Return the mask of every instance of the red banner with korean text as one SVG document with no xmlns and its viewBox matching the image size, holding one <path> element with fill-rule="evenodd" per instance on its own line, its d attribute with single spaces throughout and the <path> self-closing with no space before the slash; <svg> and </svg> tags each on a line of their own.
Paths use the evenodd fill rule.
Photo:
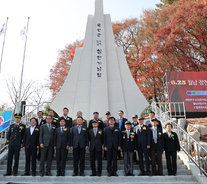
<svg viewBox="0 0 207 184">
<path fill-rule="evenodd" d="M 207 112 L 207 72 L 169 72 L 167 75 L 167 80 L 168 92 L 169 102 L 184 102 L 185 104 L 186 112 Z M 176 110 L 172 108 L 171 111 L 173 112 Z"/>
</svg>

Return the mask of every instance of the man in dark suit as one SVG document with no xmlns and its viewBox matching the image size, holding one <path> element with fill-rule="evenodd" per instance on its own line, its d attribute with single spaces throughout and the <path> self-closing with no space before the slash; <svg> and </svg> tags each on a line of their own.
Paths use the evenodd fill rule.
<svg viewBox="0 0 207 184">
<path fill-rule="evenodd" d="M 63 116 L 61 116 L 58 120 L 58 122 L 61 122 L 59 121 L 63 118 L 64 118 L 66 123 L 65 127 L 70 128 L 68 129 L 72 128 L 72 118 L 68 116 L 69 110 L 69 109 L 65 107 L 63 110 Z M 58 123 L 57 127 L 61 126 L 60 125 L 60 124 L 61 123 Z"/>
<path fill-rule="evenodd" d="M 46 176 L 51 176 L 51 168 L 53 152 L 54 144 L 54 136 L 56 128 L 55 125 L 52 124 L 52 118 L 49 114 L 46 118 L 46 124 L 42 125 L 40 128 L 40 133 L 39 140 L 41 151 L 40 168 L 40 176 L 43 177 L 44 175 L 44 164 L 47 159 L 46 173 Z"/>
<path fill-rule="evenodd" d="M 139 159 L 139 163 L 141 172 L 139 175 L 150 175 L 150 165 L 149 160 L 148 149 L 150 149 L 150 141 L 151 139 L 150 134 L 151 136 L 149 128 L 145 125 L 144 124 L 144 118 L 142 117 L 140 118 L 139 119 L 139 124 L 137 128 L 137 147 Z M 144 155 L 146 168 L 146 172 L 145 174 L 144 165 L 143 156 Z"/>
<path fill-rule="evenodd" d="M 127 120 L 128 119 L 124 118 L 124 114 L 123 110 L 120 110 L 118 113 L 118 118 L 116 122 L 116 124 L 118 127 L 120 131 L 124 131 L 125 129 L 125 123 Z"/>
<path fill-rule="evenodd" d="M 74 171 L 73 176 L 77 176 L 78 174 L 78 163 L 79 161 L 80 172 L 80 176 L 85 176 L 84 172 L 85 166 L 85 151 L 88 150 L 88 144 L 89 146 L 88 140 L 88 136 L 87 127 L 83 126 L 83 119 L 82 117 L 78 117 L 77 120 L 77 126 L 73 127 L 71 131 L 71 148 L 73 151 L 73 163 Z"/>
<path fill-rule="evenodd" d="M 55 115 L 54 110 L 50 109 L 48 113 L 48 115 L 52 117 L 52 123 L 57 129 L 58 125 L 58 119 L 57 119 L 53 116 Z"/>
<path fill-rule="evenodd" d="M 172 124 L 168 123 L 165 125 L 166 131 L 163 135 L 163 144 L 165 152 L 167 164 L 168 175 L 176 175 L 177 171 L 177 152 L 181 151 L 180 150 L 180 146 L 177 134 L 176 133 L 172 131 Z"/>
<path fill-rule="evenodd" d="M 118 128 L 116 127 L 115 126 L 115 118 L 113 117 L 112 116 L 109 120 L 109 122 L 110 126 L 106 127 L 104 130 L 104 150 L 107 151 L 107 166 L 108 176 L 118 176 L 117 173 L 117 163 L 118 149 L 119 151 L 121 150 L 120 143 L 120 132 Z"/>
<path fill-rule="evenodd" d="M 83 113 L 80 111 L 79 110 L 76 114 L 76 117 L 83 117 Z M 72 123 L 72 127 L 76 126 L 77 124 L 77 119 L 78 118 L 74 119 Z M 83 126 L 86 126 L 87 128 L 87 122 L 84 118 L 83 120 Z"/>
<path fill-rule="evenodd" d="M 39 128 L 40 130 L 40 126 L 46 123 L 44 119 L 43 118 L 43 111 L 38 111 L 37 116 L 38 114 L 38 118 L 36 119 L 37 121 L 37 125 Z M 37 158 L 39 160 L 40 160 L 41 154 L 41 149 L 36 150 L 38 151 Z"/>
<path fill-rule="evenodd" d="M 124 111 L 123 110 L 119 110 L 118 113 L 118 119 L 116 121 L 115 126 L 119 128 L 120 132 L 125 130 L 125 123 L 127 120 L 128 119 L 124 118 Z M 119 152 L 118 150 L 118 159 L 122 159 L 121 154 L 120 150 Z"/>
<path fill-rule="evenodd" d="M 60 127 L 56 129 L 56 130 L 54 138 L 54 149 L 56 150 L 56 154 L 57 170 L 57 176 L 65 176 L 65 174 L 66 160 L 70 144 L 70 131 L 69 127 L 65 127 L 66 123 L 66 121 L 64 117 L 63 117 L 59 119 Z"/>
<path fill-rule="evenodd" d="M 152 122 L 152 127 L 150 128 L 151 132 L 151 153 L 152 171 L 152 175 L 163 175 L 162 159 L 163 147 L 163 135 L 162 130 L 158 125 L 158 121 L 157 119 L 153 119 Z M 156 169 L 156 163 L 158 166 L 158 172 Z"/>
<path fill-rule="evenodd" d="M 21 147 L 23 147 L 23 140 L 26 126 L 25 125 L 21 123 L 21 119 L 22 115 L 19 113 L 17 113 L 14 115 L 15 119 L 15 123 L 10 125 L 7 135 L 7 137 L 6 146 L 8 150 L 7 167 L 7 173 L 3 175 L 6 176 L 10 176 L 12 173 L 12 168 L 13 156 L 15 160 L 15 162 L 13 168 L 13 175 L 16 176 L 17 176 L 19 163 L 19 156 Z"/>
<path fill-rule="evenodd" d="M 44 119 L 43 118 L 43 111 L 38 111 L 37 116 L 38 114 L 38 118 L 36 119 L 37 121 L 37 126 L 39 127 L 44 124 L 46 123 Z"/>
<path fill-rule="evenodd" d="M 94 119 L 90 120 L 89 123 L 88 128 L 89 130 L 93 128 L 92 124 L 93 120 L 96 120 L 98 123 L 98 128 L 102 130 L 104 129 L 104 125 L 102 120 L 99 119 L 99 113 L 98 112 L 94 112 L 93 115 Z"/>
<path fill-rule="evenodd" d="M 25 132 L 23 147 L 25 150 L 26 159 L 25 170 L 25 174 L 24 172 L 23 176 L 29 176 L 30 174 L 30 168 L 31 156 L 32 158 L 32 176 L 36 176 L 36 163 L 37 153 L 37 149 L 39 149 L 39 126 L 37 126 L 37 122 L 36 118 L 31 118 L 30 123 L 30 127 L 27 128 Z"/>
<path fill-rule="evenodd" d="M 133 171 L 133 156 L 136 149 L 136 141 L 137 141 L 135 132 L 132 131 L 131 126 L 131 122 L 127 121 L 126 120 L 125 125 L 126 130 L 122 131 L 121 134 L 121 148 L 123 152 L 124 156 L 124 166 L 125 176 L 134 176 Z"/>
<path fill-rule="evenodd" d="M 160 121 L 155 117 L 155 112 L 151 111 L 149 114 L 149 116 L 150 120 L 146 121 L 145 124 L 145 125 L 149 127 L 149 128 L 152 127 L 152 120 L 155 119 L 157 120 L 158 124 L 159 125 L 156 125 L 162 129 L 162 125 Z"/>
<path fill-rule="evenodd" d="M 102 130 L 98 128 L 99 123 L 95 120 L 94 120 L 92 125 L 93 127 L 93 129 L 90 129 L 89 132 L 89 139 L 90 145 L 89 149 L 90 153 L 90 163 L 92 172 L 91 176 L 101 176 L 102 172 L 102 148 L 104 139 L 104 135 Z M 98 170 L 96 173 L 96 166 L 95 162 L 97 158 L 98 166 Z"/>
</svg>

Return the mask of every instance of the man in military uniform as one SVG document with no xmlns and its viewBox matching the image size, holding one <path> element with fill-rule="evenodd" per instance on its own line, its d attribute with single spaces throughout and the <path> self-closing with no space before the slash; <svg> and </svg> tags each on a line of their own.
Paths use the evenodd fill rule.
<svg viewBox="0 0 207 184">
<path fill-rule="evenodd" d="M 120 143 L 120 132 L 118 128 L 119 127 L 115 127 L 115 118 L 113 117 L 112 116 L 109 120 L 109 122 L 110 126 L 106 127 L 104 130 L 104 150 L 107 151 L 107 166 L 108 176 L 118 176 L 117 173 L 117 160 L 118 150 L 121 150 Z"/>
<path fill-rule="evenodd" d="M 104 128 L 109 126 L 109 119 L 111 116 L 111 114 L 108 110 L 105 115 L 106 119 L 104 122 Z"/>
<path fill-rule="evenodd" d="M 52 125 L 54 125 L 57 129 L 58 125 L 58 121 L 55 117 L 54 119 L 54 111 L 51 109 L 50 108 L 48 115 L 52 117 Z"/>
<path fill-rule="evenodd" d="M 66 127 L 70 129 L 71 127 L 72 129 L 72 118 L 68 116 L 69 110 L 69 109 L 65 107 L 63 110 L 63 116 L 58 119 L 58 123 L 59 122 L 57 126 L 58 128 L 60 125 L 60 121 L 63 117 L 65 120 L 65 124 L 66 122 L 65 127 Z"/>
<path fill-rule="evenodd" d="M 7 173 L 3 175 L 6 176 L 10 176 L 12 173 L 12 167 L 13 157 L 14 155 L 15 162 L 13 168 L 13 175 L 16 176 L 17 176 L 18 170 L 19 160 L 19 156 L 21 147 L 23 147 L 23 142 L 25 131 L 25 125 L 21 123 L 21 119 L 22 115 L 19 113 L 18 113 L 14 115 L 15 119 L 15 123 L 11 125 L 10 126 L 7 136 L 7 138 L 6 145 L 9 150 L 8 151 L 7 168 Z"/>
<path fill-rule="evenodd" d="M 103 130 L 102 130 L 98 128 L 98 122 L 95 120 L 94 119 L 92 126 L 93 124 L 93 129 L 90 129 L 88 135 L 89 133 L 89 139 L 90 145 L 89 149 L 90 153 L 90 163 L 92 172 L 91 176 L 101 176 L 102 172 L 102 149 L 104 138 Z M 98 166 L 98 171 L 96 171 L 96 166 L 95 162 L 97 158 Z"/>
<path fill-rule="evenodd" d="M 138 115 L 134 114 L 136 115 L 133 115 L 132 120 L 133 120 L 131 124 L 131 127 L 134 132 L 136 132 L 136 129 L 139 124 L 138 121 Z"/>
<path fill-rule="evenodd" d="M 72 123 L 72 127 L 73 127 L 77 125 L 77 119 L 79 117 L 83 117 L 83 115 L 81 111 L 78 111 L 76 115 L 77 118 L 75 120 L 74 119 Z M 87 122 L 84 118 L 83 120 L 83 126 L 86 126 L 87 128 Z"/>
<path fill-rule="evenodd" d="M 133 155 L 135 151 L 136 147 L 136 136 L 135 132 L 132 131 L 131 126 L 131 122 L 127 121 L 126 120 L 125 125 L 126 130 L 122 131 L 121 134 L 121 146 L 124 156 L 124 166 L 125 176 L 134 176 L 133 171 Z"/>
<path fill-rule="evenodd" d="M 98 123 L 98 128 L 102 130 L 104 129 L 104 125 L 102 120 L 99 119 L 99 113 L 98 112 L 94 112 L 93 114 L 93 118 L 95 118 L 91 120 L 90 119 L 88 128 L 89 130 L 93 128 L 92 123 L 95 119 Z"/>
</svg>

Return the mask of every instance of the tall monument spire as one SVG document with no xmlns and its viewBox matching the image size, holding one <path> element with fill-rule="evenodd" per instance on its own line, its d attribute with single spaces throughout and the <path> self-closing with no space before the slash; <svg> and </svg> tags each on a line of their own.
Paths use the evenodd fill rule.
<svg viewBox="0 0 207 184">
<path fill-rule="evenodd" d="M 68 107 L 70 111 L 70 115 L 75 119 L 77 111 L 83 111 L 83 117 L 88 120 L 93 118 L 93 112 L 97 111 L 100 115 L 100 118 L 104 118 L 106 111 L 110 111 L 113 116 L 116 116 L 118 110 L 122 110 L 125 112 L 125 116 L 130 120 L 133 114 L 140 114 L 148 105 L 148 103 L 143 95 L 140 91 L 135 82 L 128 67 L 123 50 L 123 48 L 114 46 L 115 44 L 110 15 L 104 15 L 103 10 L 103 0 L 95 0 L 95 16 L 88 16 L 88 20 L 84 42 L 84 46 L 81 48 L 77 48 L 70 71 L 60 91 L 50 106 L 61 116 L 63 107 Z"/>
<path fill-rule="evenodd" d="M 103 4 L 103 0 L 95 0 L 95 15 L 103 15 L 104 13 Z"/>
</svg>

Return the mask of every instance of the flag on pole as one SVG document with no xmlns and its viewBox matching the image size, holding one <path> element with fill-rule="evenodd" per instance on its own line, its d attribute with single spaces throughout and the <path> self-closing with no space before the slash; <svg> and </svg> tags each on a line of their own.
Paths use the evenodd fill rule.
<svg viewBox="0 0 207 184">
<path fill-rule="evenodd" d="M 26 26 L 21 30 L 20 35 L 22 38 L 23 40 L 27 35 L 26 30 Z"/>
<path fill-rule="evenodd" d="M 1 30 L 0 31 L 0 35 L 4 34 L 6 30 L 6 26 L 5 22 L 2 26 Z"/>
</svg>

